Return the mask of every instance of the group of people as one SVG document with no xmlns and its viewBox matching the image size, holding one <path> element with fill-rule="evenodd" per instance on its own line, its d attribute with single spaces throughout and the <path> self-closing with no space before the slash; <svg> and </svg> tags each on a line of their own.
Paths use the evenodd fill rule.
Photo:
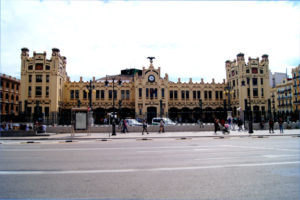
<svg viewBox="0 0 300 200">
<path fill-rule="evenodd" d="M 243 122 L 240 118 L 236 118 L 228 117 L 226 122 L 224 119 L 220 119 L 216 118 L 214 120 L 214 129 L 215 135 L 219 129 L 220 130 L 221 130 L 223 134 L 228 133 L 229 135 L 230 131 L 231 130 L 235 130 L 235 126 L 237 125 L 238 127 L 238 131 L 242 131 L 243 129 Z"/>
<path fill-rule="evenodd" d="M 274 123 L 275 123 L 272 117 L 271 119 L 270 117 L 269 122 L 269 133 L 274 133 Z M 278 120 L 279 130 L 280 128 L 280 133 L 283 133 L 283 122 L 282 118 L 279 118 Z M 265 123 L 263 121 L 262 120 L 261 124 Z M 265 127 L 261 125 L 262 130 L 263 128 Z"/>
<path fill-rule="evenodd" d="M 124 120 L 121 120 L 118 128 L 121 129 L 121 133 L 126 133 L 130 132 L 128 130 L 128 124 L 126 120 L 127 119 L 122 119 Z M 147 119 L 143 120 L 142 127 L 143 127 L 142 132 L 142 134 L 143 136 L 145 131 L 148 135 L 149 133 L 147 129 L 148 125 L 146 120 Z M 165 124 L 163 120 L 161 120 L 159 125 L 159 129 L 158 133 L 164 133 L 165 131 L 165 129 L 164 128 Z"/>
</svg>

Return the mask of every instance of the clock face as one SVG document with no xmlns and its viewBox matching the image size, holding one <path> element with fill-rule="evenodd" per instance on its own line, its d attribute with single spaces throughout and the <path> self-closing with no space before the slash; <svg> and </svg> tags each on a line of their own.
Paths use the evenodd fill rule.
<svg viewBox="0 0 300 200">
<path fill-rule="evenodd" d="M 152 75 L 151 74 L 148 78 L 149 83 L 150 82 L 154 82 L 155 81 L 155 77 Z"/>
</svg>

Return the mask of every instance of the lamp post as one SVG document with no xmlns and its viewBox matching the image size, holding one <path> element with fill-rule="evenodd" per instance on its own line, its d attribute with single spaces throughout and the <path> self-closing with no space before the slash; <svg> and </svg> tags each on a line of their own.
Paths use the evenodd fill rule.
<svg viewBox="0 0 300 200">
<path fill-rule="evenodd" d="M 116 78 L 115 76 L 111 76 L 112 81 L 112 85 L 113 89 L 112 92 L 113 108 L 113 112 L 112 127 L 112 136 L 116 136 L 115 123 L 115 94 L 114 96 L 115 92 L 115 85 L 114 85 Z M 109 83 L 108 81 L 106 76 L 106 78 L 105 84 L 107 87 Z M 122 83 L 120 79 L 119 78 L 118 84 L 121 85 L 121 83 Z"/>
<path fill-rule="evenodd" d="M 89 104 L 88 113 L 88 121 L 89 129 L 93 123 L 93 118 L 92 103 L 92 92 L 94 91 L 95 87 L 96 86 L 92 85 L 92 81 L 91 79 L 88 85 L 86 85 L 86 87 L 88 91 Z M 81 105 L 80 99 L 78 102 L 78 106 L 80 107 L 80 103 Z"/>
<path fill-rule="evenodd" d="M 227 117 L 231 117 L 232 116 L 231 105 L 230 101 L 231 95 L 233 91 L 230 90 L 232 90 L 232 86 L 231 88 L 229 81 L 227 85 L 224 89 L 225 89 L 224 94 L 226 94 L 228 98 L 228 106 L 227 113 Z"/>
<path fill-rule="evenodd" d="M 251 102 L 251 95 L 250 84 L 250 80 L 248 85 L 250 86 L 248 88 L 249 92 L 248 99 L 249 97 L 249 109 L 248 124 L 249 128 L 248 133 L 251 134 L 253 133 L 252 115 Z M 242 86 L 245 86 L 245 82 L 243 79 L 242 84 Z M 248 105 L 245 105 L 246 109 L 248 106 Z"/>
<path fill-rule="evenodd" d="M 123 100 L 119 100 L 118 105 L 119 103 L 119 114 L 121 120 L 122 111 L 121 113 L 122 101 Z"/>
<path fill-rule="evenodd" d="M 272 99 L 273 113 L 273 117 L 274 119 L 273 120 L 275 121 L 275 96 L 276 95 L 272 94 Z"/>
</svg>

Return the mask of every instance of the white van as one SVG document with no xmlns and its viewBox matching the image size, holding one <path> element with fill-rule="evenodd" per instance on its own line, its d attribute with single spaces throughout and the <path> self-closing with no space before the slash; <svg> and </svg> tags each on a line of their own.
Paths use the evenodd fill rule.
<svg viewBox="0 0 300 200">
<path fill-rule="evenodd" d="M 170 119 L 168 118 L 153 118 L 152 121 L 152 125 L 159 125 L 161 120 L 163 120 L 165 125 L 167 126 L 171 125 L 175 125 L 177 124 Z"/>
</svg>

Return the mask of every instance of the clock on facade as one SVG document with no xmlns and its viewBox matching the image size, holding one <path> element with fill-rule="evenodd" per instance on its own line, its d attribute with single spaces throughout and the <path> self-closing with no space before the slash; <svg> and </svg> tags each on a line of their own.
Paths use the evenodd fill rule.
<svg viewBox="0 0 300 200">
<path fill-rule="evenodd" d="M 153 75 L 149 75 L 148 80 L 150 82 L 154 82 L 155 81 L 155 77 Z"/>
</svg>

